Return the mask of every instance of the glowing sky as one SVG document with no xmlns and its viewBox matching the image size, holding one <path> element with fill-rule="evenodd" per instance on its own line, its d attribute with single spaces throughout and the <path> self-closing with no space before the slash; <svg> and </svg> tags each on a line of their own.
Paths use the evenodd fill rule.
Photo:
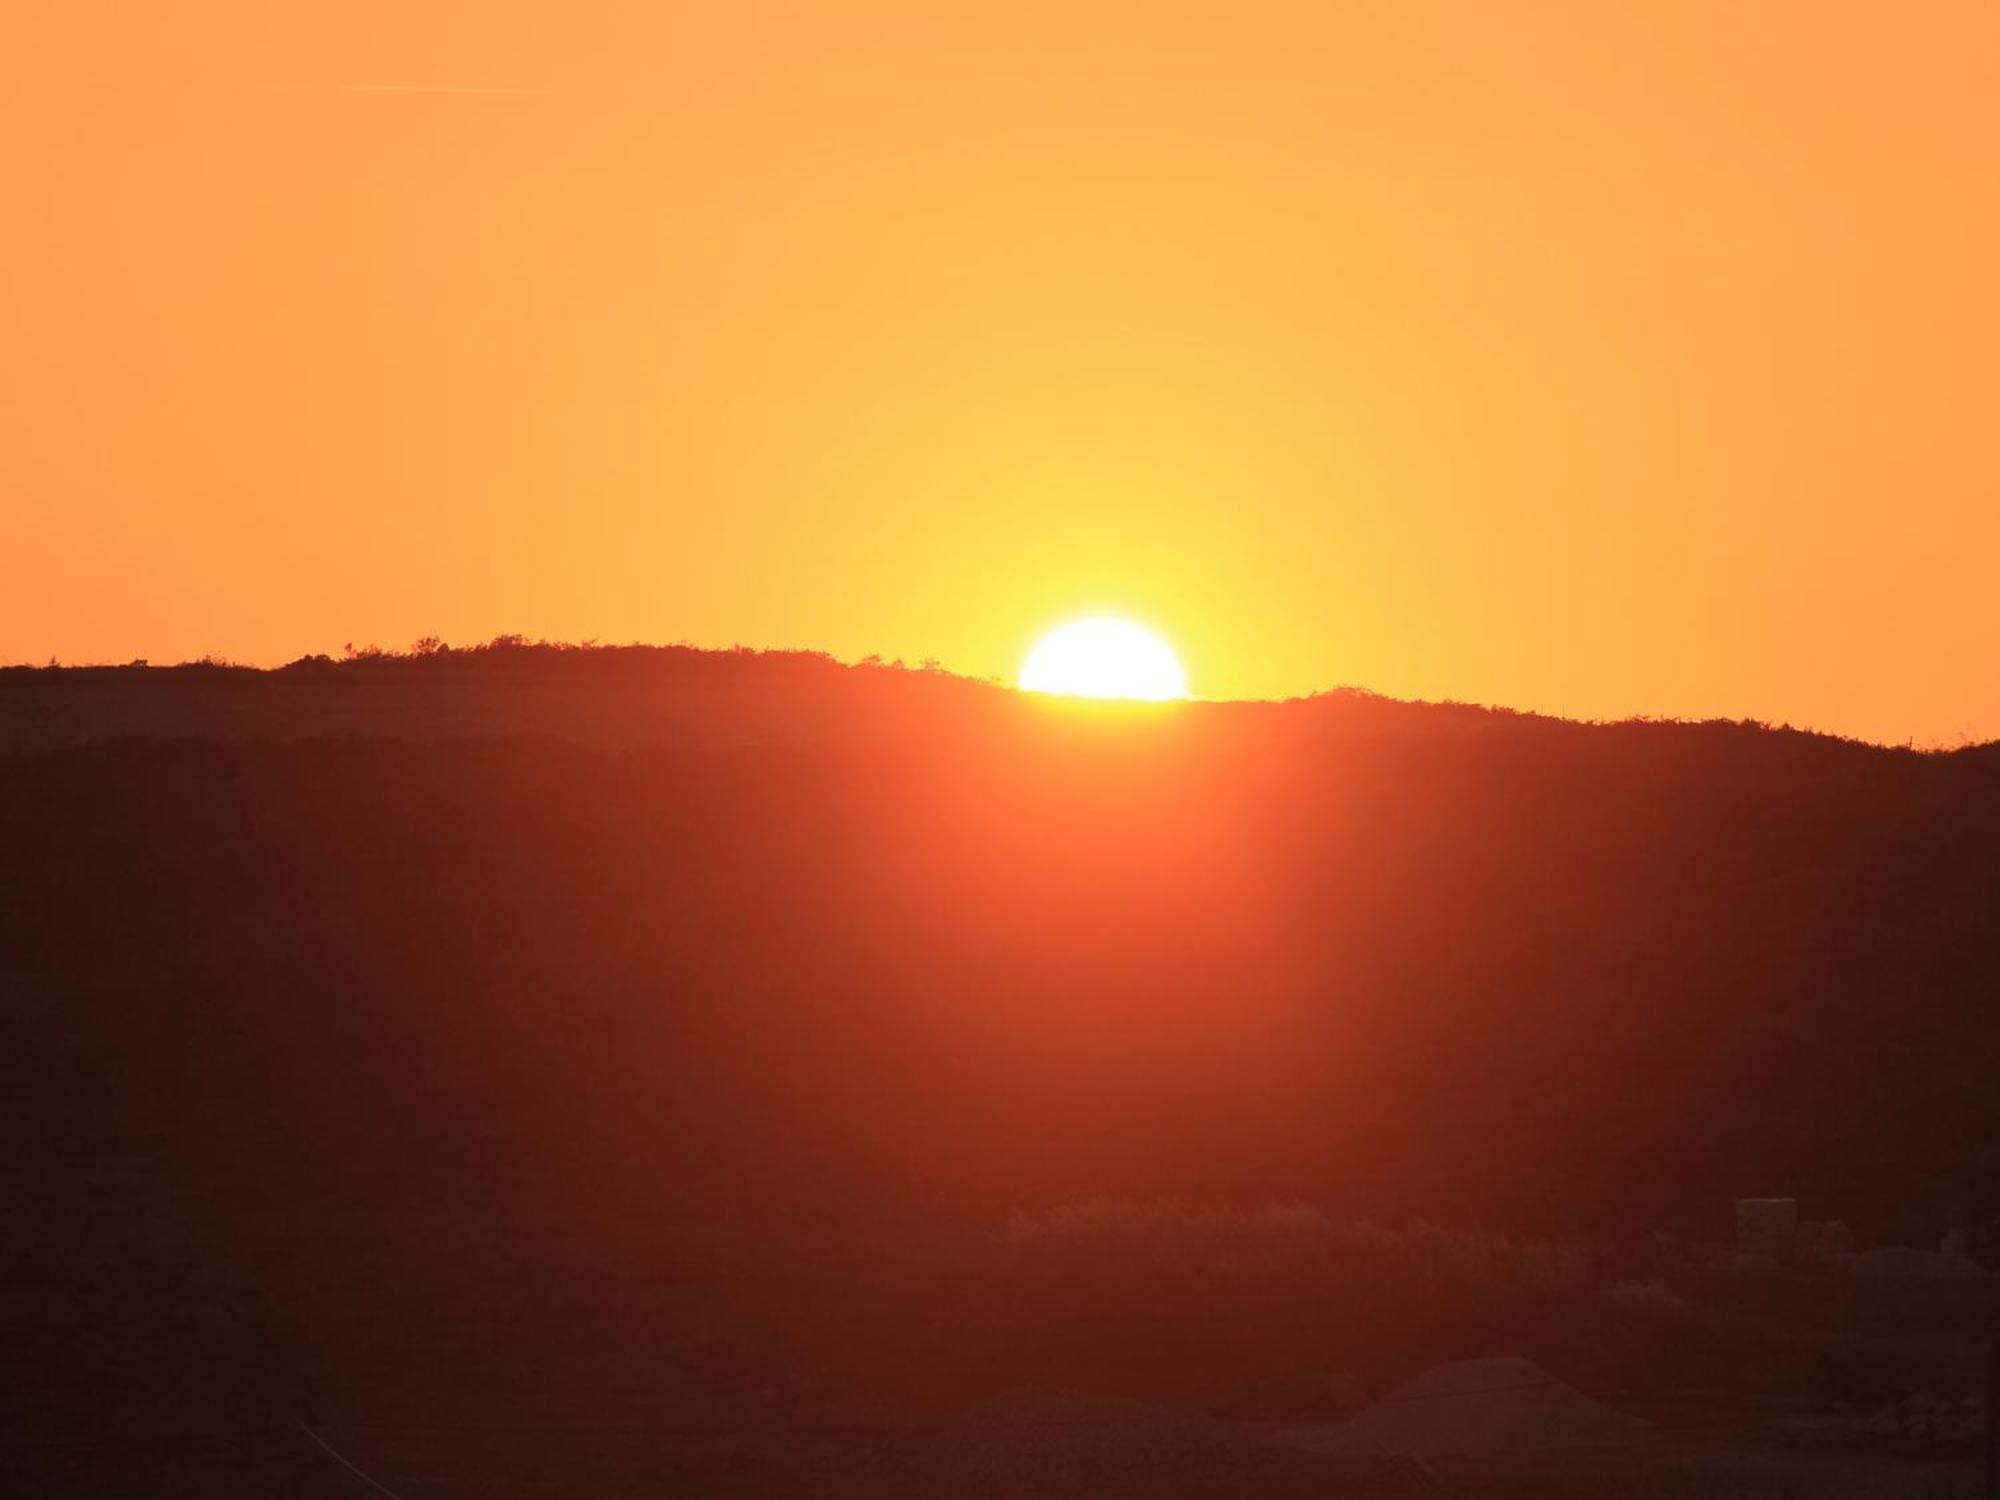
<svg viewBox="0 0 2000 1500">
<path fill-rule="evenodd" d="M 1897 741 L 2000 736 L 2000 112 L 1992 104 L 2000 6 L 1580 3 L 872 4 L 91 4 L 23 6 L 0 58 L 6 222 L 0 236 L 0 660 L 281 659 L 347 642 L 527 635 L 815 647 L 1007 677 L 1047 626 L 1096 611 L 1142 619 L 1172 641 L 1203 696 L 1284 695 L 1342 683 L 1581 714 L 1757 715 Z"/>
</svg>

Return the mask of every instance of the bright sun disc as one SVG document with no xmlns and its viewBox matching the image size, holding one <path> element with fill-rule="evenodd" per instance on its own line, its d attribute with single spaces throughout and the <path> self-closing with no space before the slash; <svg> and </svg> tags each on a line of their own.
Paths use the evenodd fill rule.
<svg viewBox="0 0 2000 1500">
<path fill-rule="evenodd" d="M 1019 682 L 1024 691 L 1086 697 L 1164 701 L 1187 697 L 1186 677 L 1172 649 L 1158 636 L 1140 626 L 1120 619 L 1099 617 L 1077 621 L 1052 630 L 1035 645 L 1022 665 Z"/>
</svg>

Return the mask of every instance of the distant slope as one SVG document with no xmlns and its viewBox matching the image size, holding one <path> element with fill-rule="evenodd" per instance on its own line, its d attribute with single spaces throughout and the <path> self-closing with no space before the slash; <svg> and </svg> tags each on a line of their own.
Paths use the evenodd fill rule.
<svg viewBox="0 0 2000 1500">
<path fill-rule="evenodd" d="M 419 741 L 528 734 L 609 747 L 637 744 L 731 744 L 933 734 L 1001 695 L 996 688 L 946 674 L 881 666 L 848 667 L 815 653 L 703 651 L 684 647 L 573 648 L 505 642 L 486 647 L 415 655 L 364 655 L 341 661 L 311 657 L 273 671 L 220 665 L 0 669 L 0 751 L 71 747 L 125 736 L 288 740 L 352 736 Z"/>
<path fill-rule="evenodd" d="M 365 653 L 339 660 L 316 656 L 270 670 L 220 664 L 0 668 L 0 753 L 75 747 L 128 737 L 279 741 L 356 737 L 426 742 L 531 734 L 605 748 L 931 740 L 983 735 L 1022 714 L 1021 696 L 994 684 L 899 664 L 844 664 L 815 652 L 711 651 L 679 646 L 574 647 L 503 640 L 487 646 L 409 654 Z M 1175 710 L 1259 739 L 1336 738 L 1389 734 L 1456 735 L 1506 728 L 1560 729 L 1564 722 L 1473 705 L 1408 703 L 1349 688 L 1303 700 L 1188 705 Z"/>
<path fill-rule="evenodd" d="M 301 1160 L 323 1175 L 427 1183 L 536 1171 L 606 1189 L 636 1172 L 663 1195 L 914 1195 L 988 1210 L 1094 1192 L 1307 1195 L 1355 1209 L 1566 1232 L 1721 1227 L 1732 1194 L 1787 1191 L 1883 1237 L 2000 1217 L 2000 1026 L 2000 786 L 1989 751 L 1934 756 L 1730 723 L 1592 725 L 1343 693 L 1289 703 L 1094 711 L 945 676 L 792 656 L 506 648 L 250 673 L 208 668 L 7 673 L 0 689 L 9 744 L 47 748 L 0 762 L 0 926 L 19 1140 L 42 1143 L 42 1169 L 175 1141 L 181 1166 L 276 1191 Z"/>
<path fill-rule="evenodd" d="M 2000 786 L 1992 748 L 1933 756 L 1733 723 L 1593 725 L 1344 693 L 1290 703 L 1091 709 L 946 677 L 801 656 L 500 649 L 250 673 L 211 668 L 0 673 L 0 826 L 0 1187 L 11 1210 L 0 1311 L 18 1346 L 0 1383 L 0 1473 L 19 1493 L 151 1494 L 194 1453 L 235 1477 L 203 1492 L 273 1494 L 304 1461 L 325 1485 L 356 1487 L 300 1435 L 301 1420 L 409 1493 L 515 1436 L 578 1493 L 739 1492 L 730 1467 L 600 1483 L 575 1466 L 591 1442 L 654 1443 L 658 1423 L 605 1391 L 684 1401 L 831 1370 L 820 1390 L 929 1393 L 932 1370 L 1017 1384 L 1114 1354 L 1114 1368 L 1189 1379 L 1212 1351 L 1245 1375 L 1273 1348 L 1206 1317 L 1208 1259 L 1161 1238 L 1088 1240 L 1036 1313 L 1003 1230 L 1017 1211 L 1085 1202 L 1317 1203 L 1338 1220 L 1424 1221 L 1596 1242 L 1644 1276 L 1656 1231 L 1725 1238 L 1735 1195 L 1796 1193 L 1808 1218 L 1843 1217 L 1866 1246 L 1970 1229 L 1978 1254 L 2000 1251 Z M 1411 1279 L 1291 1280 L 1316 1241 L 1259 1231 L 1232 1276 L 1331 1293 L 1283 1324 L 1348 1331 L 1263 1374 L 1303 1391 L 1367 1352 L 1421 1364 L 1512 1347 L 1523 1328 L 1571 1345 L 1568 1299 L 1523 1282 L 1499 1322 L 1439 1320 L 1423 1258 L 1491 1254 L 1481 1236 L 1409 1235 Z M 1020 1443 L 971 1432 L 923 1446 L 954 1483 L 1014 1484 Z M 511 1415 L 441 1425 L 439 1400 L 484 1390 L 570 1414 L 561 1439 Z M 1132 1271 L 1202 1331 L 1188 1347 L 1121 1289 Z M 405 1453 L 361 1421 L 368 1409 L 404 1412 Z M 1572 1346 L 1625 1344 L 1590 1320 Z"/>
</svg>

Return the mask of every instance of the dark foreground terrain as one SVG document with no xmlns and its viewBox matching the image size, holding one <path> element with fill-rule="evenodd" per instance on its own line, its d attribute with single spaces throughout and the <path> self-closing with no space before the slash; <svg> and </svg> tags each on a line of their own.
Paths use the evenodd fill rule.
<svg viewBox="0 0 2000 1500">
<path fill-rule="evenodd" d="M 1976 1495 L 2000 1168 L 2000 757 L 1991 746 L 1931 756 L 1731 723 L 1589 725 L 1344 694 L 1286 704 L 1087 710 L 926 673 L 789 657 L 502 647 L 287 668 L 0 672 L 0 1172 L 0 1491 L 30 1495 L 362 1495 L 593 1495 Z M 1849 1233 L 1779 1268 L 1726 1254 L 1736 1197 L 1782 1195 Z"/>
</svg>

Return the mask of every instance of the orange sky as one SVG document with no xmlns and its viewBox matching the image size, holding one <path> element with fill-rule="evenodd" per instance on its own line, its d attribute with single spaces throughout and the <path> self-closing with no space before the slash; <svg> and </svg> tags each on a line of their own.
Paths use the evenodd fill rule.
<svg viewBox="0 0 2000 1500">
<path fill-rule="evenodd" d="M 65 4 L 17 8 L 0 55 L 0 339 L 0 660 L 281 659 L 347 642 L 528 635 L 809 646 L 1009 676 L 1039 629 L 1086 610 L 1131 613 L 1170 637 L 1203 696 L 1286 695 L 1340 683 L 1583 714 L 1756 715 L 1901 742 L 2000 736 L 2000 5 L 1966 4 L 1426 3 L 595 4 Z"/>
</svg>

